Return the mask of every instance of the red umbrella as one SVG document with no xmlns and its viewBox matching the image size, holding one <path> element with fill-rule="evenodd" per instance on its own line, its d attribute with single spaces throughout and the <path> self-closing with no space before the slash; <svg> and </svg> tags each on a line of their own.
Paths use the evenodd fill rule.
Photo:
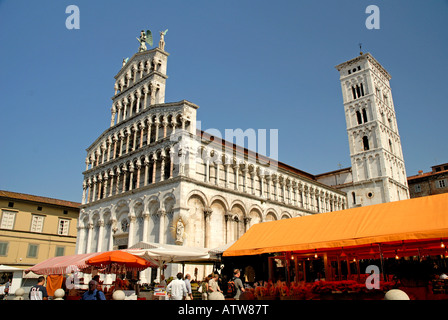
<svg viewBox="0 0 448 320">
<path fill-rule="evenodd" d="M 115 266 L 126 267 L 127 271 L 134 270 L 138 271 L 143 270 L 149 267 L 157 267 L 157 266 L 146 260 L 142 258 L 123 251 L 118 250 L 116 251 L 110 251 L 97 255 L 85 261 L 87 265 L 95 266 L 99 268 L 105 268 L 111 271 L 111 267 Z"/>
</svg>

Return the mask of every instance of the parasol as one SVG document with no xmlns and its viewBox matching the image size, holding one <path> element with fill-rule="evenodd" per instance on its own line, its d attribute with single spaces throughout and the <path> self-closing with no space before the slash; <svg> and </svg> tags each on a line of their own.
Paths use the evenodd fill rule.
<svg viewBox="0 0 448 320">
<path fill-rule="evenodd" d="M 113 273 L 117 271 L 118 268 L 124 268 L 128 271 L 140 271 L 145 269 L 149 267 L 158 267 L 155 264 L 140 257 L 134 255 L 130 253 L 123 251 L 117 250 L 115 251 L 109 251 L 98 255 L 86 260 L 86 264 L 92 266 L 98 267 L 100 269 L 105 269 L 101 272 L 109 272 Z"/>
</svg>

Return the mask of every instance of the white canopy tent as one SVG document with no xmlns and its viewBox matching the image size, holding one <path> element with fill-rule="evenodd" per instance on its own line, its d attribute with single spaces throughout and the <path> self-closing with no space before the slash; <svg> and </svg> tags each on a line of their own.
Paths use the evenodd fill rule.
<svg viewBox="0 0 448 320">
<path fill-rule="evenodd" d="M 0 273 L 13 273 L 12 277 L 7 277 L 12 280 L 10 286 L 9 291 L 9 295 L 14 295 L 15 291 L 22 286 L 22 278 L 23 272 L 24 270 L 19 268 L 5 265 L 0 265 Z M 4 294 L 5 285 L 3 284 L 1 285 L 0 286 L 0 294 Z"/>
<path fill-rule="evenodd" d="M 207 249 L 194 247 L 190 247 L 175 245 L 152 243 L 144 242 L 140 242 L 125 250 L 128 252 L 146 259 L 149 261 L 155 262 L 160 267 L 168 263 L 196 263 L 210 261 L 210 256 Z"/>
<path fill-rule="evenodd" d="M 198 247 L 192 247 L 176 245 L 153 243 L 141 241 L 125 250 L 130 253 L 141 257 L 158 265 L 161 271 L 166 264 L 173 263 L 182 264 L 183 266 L 186 264 L 212 264 L 215 262 L 220 260 L 220 255 L 229 247 L 233 244 L 233 242 L 216 248 L 211 249 Z"/>
</svg>

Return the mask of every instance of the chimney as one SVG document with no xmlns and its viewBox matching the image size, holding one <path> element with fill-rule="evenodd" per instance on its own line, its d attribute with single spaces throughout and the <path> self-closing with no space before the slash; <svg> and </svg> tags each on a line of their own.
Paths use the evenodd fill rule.
<svg viewBox="0 0 448 320">
<path fill-rule="evenodd" d="M 423 170 L 419 170 L 418 173 L 418 175 L 422 175 L 423 174 Z"/>
</svg>

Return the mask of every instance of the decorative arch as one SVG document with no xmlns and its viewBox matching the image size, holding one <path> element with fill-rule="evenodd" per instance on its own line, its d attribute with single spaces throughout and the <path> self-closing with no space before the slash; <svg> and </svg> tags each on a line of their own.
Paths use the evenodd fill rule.
<svg viewBox="0 0 448 320">
<path fill-rule="evenodd" d="M 291 214 L 288 212 L 282 212 L 281 219 L 288 219 L 292 218 Z"/>
<path fill-rule="evenodd" d="M 199 190 L 193 190 L 187 195 L 186 200 L 186 201 L 184 205 L 188 206 L 188 201 L 194 196 L 195 196 L 201 199 L 205 207 L 209 207 L 209 202 L 206 195 L 201 191 Z"/>
<path fill-rule="evenodd" d="M 234 207 L 238 206 L 242 208 L 241 209 L 243 213 L 243 217 L 246 217 L 248 211 L 245 204 L 240 200 L 237 199 L 232 202 L 230 209 L 232 211 Z"/>
<path fill-rule="evenodd" d="M 278 217 L 278 216 L 277 212 L 273 209 L 272 208 L 267 210 L 266 215 L 264 221 L 274 221 L 279 220 Z"/>
<path fill-rule="evenodd" d="M 223 206 L 226 211 L 230 210 L 230 207 L 227 201 L 223 196 L 219 195 L 214 195 L 210 200 L 210 206 L 211 206 L 216 202 L 221 202 Z"/>
</svg>

